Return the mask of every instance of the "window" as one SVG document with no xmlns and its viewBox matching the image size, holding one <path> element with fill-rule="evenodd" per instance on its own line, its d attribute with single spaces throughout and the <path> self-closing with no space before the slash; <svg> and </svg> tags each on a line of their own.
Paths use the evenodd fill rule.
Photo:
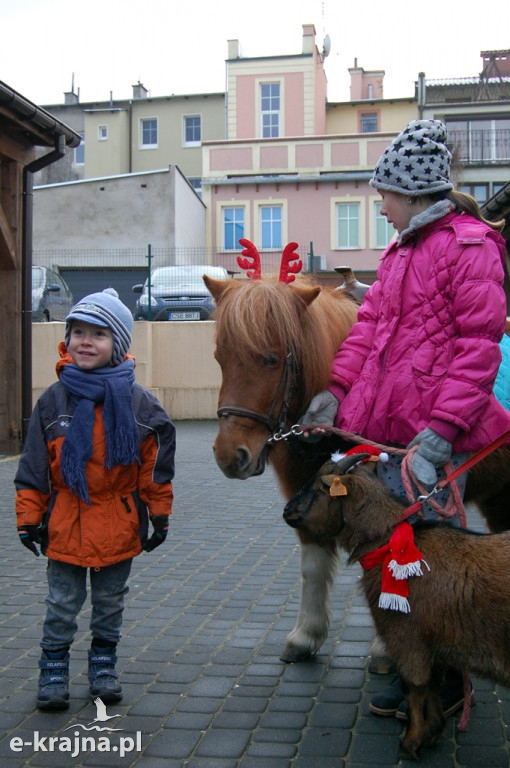
<svg viewBox="0 0 510 768">
<path fill-rule="evenodd" d="M 359 203 L 336 203 L 336 220 L 337 228 L 336 247 L 341 248 L 360 248 L 360 207 Z"/>
<path fill-rule="evenodd" d="M 381 214 L 382 202 L 379 201 L 375 203 L 375 248 L 384 248 L 388 245 L 395 233 L 393 225 L 388 222 L 385 216 Z"/>
<path fill-rule="evenodd" d="M 459 185 L 459 191 L 466 193 L 470 195 L 475 198 L 479 205 L 481 205 L 486 202 L 489 197 L 488 190 L 489 186 L 488 183 L 476 183 L 472 184 Z"/>
<path fill-rule="evenodd" d="M 451 120 L 446 123 L 449 143 L 455 148 L 461 162 L 470 163 L 492 163 L 510 160 L 510 119 L 502 118 L 501 119 L 467 120 Z"/>
<path fill-rule="evenodd" d="M 140 146 L 142 149 L 149 148 L 156 148 L 158 145 L 158 125 L 157 118 L 140 119 Z"/>
<path fill-rule="evenodd" d="M 260 86 L 260 95 L 261 99 L 260 103 L 261 113 L 261 132 L 262 138 L 275 138 L 280 136 L 280 83 L 262 83 Z"/>
<path fill-rule="evenodd" d="M 239 239 L 244 237 L 244 207 L 227 207 L 223 209 L 223 241 L 225 250 L 239 250 L 243 247 L 239 245 Z"/>
<path fill-rule="evenodd" d="M 272 249 L 282 249 L 282 206 L 261 206 L 260 211 L 261 233 L 260 241 L 263 249 L 267 250 Z"/>
<path fill-rule="evenodd" d="M 361 114 L 361 132 L 365 133 L 378 132 L 378 117 L 377 113 L 368 113 L 364 114 Z"/>
<path fill-rule="evenodd" d="M 194 115 L 192 116 L 184 116 L 184 146 L 200 146 L 201 142 L 201 115 Z"/>
<path fill-rule="evenodd" d="M 73 160 L 74 165 L 84 165 L 85 157 L 85 133 L 78 133 L 81 137 L 81 141 L 79 145 L 74 149 L 74 162 Z"/>
<path fill-rule="evenodd" d="M 195 191 L 201 198 L 202 195 L 202 181 L 201 177 L 188 177 L 188 181 Z"/>
<path fill-rule="evenodd" d="M 107 140 L 108 136 L 108 126 L 104 125 L 99 125 L 98 128 L 98 140 L 102 141 Z"/>
</svg>

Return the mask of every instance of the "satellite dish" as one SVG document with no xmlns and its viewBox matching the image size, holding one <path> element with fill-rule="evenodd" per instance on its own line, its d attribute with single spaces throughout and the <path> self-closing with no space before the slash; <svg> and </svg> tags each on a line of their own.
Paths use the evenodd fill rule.
<svg viewBox="0 0 510 768">
<path fill-rule="evenodd" d="M 329 34 L 326 34 L 326 35 L 323 42 L 323 58 L 325 58 L 329 55 L 331 48 L 331 40 Z"/>
</svg>

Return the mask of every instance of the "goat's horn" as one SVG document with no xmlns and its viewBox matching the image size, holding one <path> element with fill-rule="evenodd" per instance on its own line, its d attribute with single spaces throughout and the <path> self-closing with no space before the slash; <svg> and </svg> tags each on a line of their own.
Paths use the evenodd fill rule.
<svg viewBox="0 0 510 768">
<path fill-rule="evenodd" d="M 336 463 L 335 474 L 338 475 L 347 473 L 351 468 L 365 459 L 370 457 L 370 453 L 356 453 L 354 454 L 350 454 L 345 456 Z"/>
<path fill-rule="evenodd" d="M 279 282 L 289 283 L 295 280 L 295 275 L 301 271 L 303 264 L 299 256 L 295 251 L 298 247 L 298 243 L 294 242 L 290 242 L 285 248 L 282 255 L 279 278 Z M 294 261 L 294 265 L 290 263 Z"/>
<path fill-rule="evenodd" d="M 247 277 L 256 280 L 261 280 L 261 268 L 260 255 L 257 249 L 253 243 L 247 239 L 241 238 L 238 242 L 245 247 L 242 252 L 242 256 L 237 256 L 237 262 L 240 268 L 247 271 Z"/>
</svg>

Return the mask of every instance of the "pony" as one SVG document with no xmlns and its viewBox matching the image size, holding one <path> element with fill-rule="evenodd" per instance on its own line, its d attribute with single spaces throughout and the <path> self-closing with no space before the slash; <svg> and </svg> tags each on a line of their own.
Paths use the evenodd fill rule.
<svg viewBox="0 0 510 768">
<path fill-rule="evenodd" d="M 240 240 L 246 247 L 237 263 L 254 279 L 230 279 L 219 281 L 204 275 L 203 279 L 216 302 L 215 357 L 221 368 L 222 378 L 218 402 L 219 429 L 213 445 L 215 461 L 227 478 L 244 480 L 262 473 L 269 461 L 275 472 L 283 495 L 287 500 L 293 497 L 333 451 L 348 447 L 332 434 L 315 443 L 299 440 L 299 422 L 313 396 L 329 386 L 332 359 L 356 320 L 358 305 L 347 291 L 322 287 L 306 276 L 295 280 L 299 265 L 295 242 L 284 249 L 279 278 L 261 278 L 260 258 L 254 246 L 247 240 Z M 335 542 L 322 539 L 318 542 L 305 531 L 298 531 L 301 563 L 301 598 L 296 624 L 287 637 L 281 660 L 291 662 L 306 659 L 318 652 L 327 635 L 329 627 L 329 591 L 334 581 L 337 565 Z M 470 471 L 464 499 L 476 502 L 492 533 L 510 528 L 510 512 L 507 501 L 510 491 L 510 449 L 505 447 L 490 455 Z"/>
</svg>

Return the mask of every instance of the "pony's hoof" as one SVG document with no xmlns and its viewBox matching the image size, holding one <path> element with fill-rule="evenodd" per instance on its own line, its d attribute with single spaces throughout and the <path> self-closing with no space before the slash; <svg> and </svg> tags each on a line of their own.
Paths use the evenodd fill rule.
<svg viewBox="0 0 510 768">
<path fill-rule="evenodd" d="M 309 660 L 314 654 L 308 650 L 304 650 L 297 647 L 293 646 L 286 645 L 280 657 L 281 661 L 288 663 L 293 663 L 301 661 Z"/>
</svg>

